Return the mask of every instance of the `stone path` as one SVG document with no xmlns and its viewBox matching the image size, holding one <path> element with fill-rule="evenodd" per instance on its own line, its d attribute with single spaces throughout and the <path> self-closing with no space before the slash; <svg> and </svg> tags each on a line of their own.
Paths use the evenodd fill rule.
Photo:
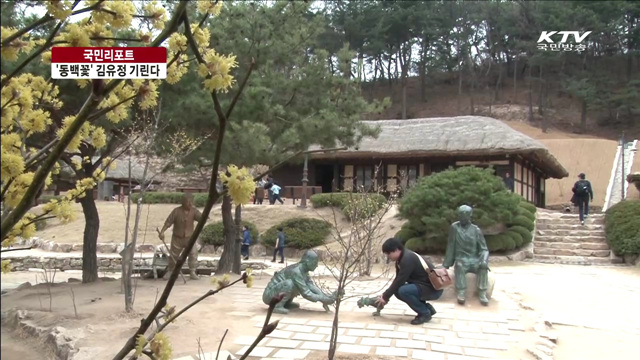
<svg viewBox="0 0 640 360">
<path fill-rule="evenodd" d="M 383 310 L 381 318 L 371 316 L 373 308 L 357 308 L 357 298 L 346 299 L 341 306 L 342 319 L 349 316 L 349 322 L 340 320 L 337 352 L 347 354 L 363 354 L 414 359 L 447 360 L 511 359 L 509 350 L 514 348 L 525 334 L 525 325 L 520 321 L 522 314 L 517 303 L 497 290 L 488 309 L 473 305 L 459 306 L 450 300 L 432 302 L 438 312 L 429 323 L 419 326 L 413 326 L 408 323 L 416 314 L 405 305 L 394 298 Z M 279 328 L 261 341 L 251 354 L 250 359 L 304 359 L 313 351 L 328 351 L 333 314 L 325 314 L 320 305 L 301 300 L 301 310 L 293 311 L 287 316 L 274 316 L 271 320 L 280 319 Z M 247 329 L 243 335 L 227 337 L 224 348 L 229 349 L 238 359 L 253 342 L 264 322 L 265 307 L 261 300 L 263 289 L 232 289 L 228 291 L 238 311 L 227 314 L 254 325 L 252 329 Z M 346 293 L 368 295 L 377 294 L 387 285 L 382 281 L 356 282 Z M 199 359 L 195 356 L 179 357 L 179 360 Z M 467 303 L 478 301 L 474 298 Z"/>
</svg>

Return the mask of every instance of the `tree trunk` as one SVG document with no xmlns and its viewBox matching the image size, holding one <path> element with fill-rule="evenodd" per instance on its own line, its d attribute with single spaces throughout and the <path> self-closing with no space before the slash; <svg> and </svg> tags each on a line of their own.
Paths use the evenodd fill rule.
<svg viewBox="0 0 640 360">
<path fill-rule="evenodd" d="M 548 116 L 543 116 L 542 121 L 542 130 L 545 134 L 548 130 L 549 124 L 549 121 Z M 545 104 L 549 102 L 547 100 L 549 89 L 549 84 L 545 82 L 544 87 L 544 102 Z"/>
<path fill-rule="evenodd" d="M 581 132 L 584 133 L 586 132 L 587 124 L 587 104 L 586 100 L 583 99 L 582 101 L 581 112 Z"/>
<path fill-rule="evenodd" d="M 100 223 L 98 211 L 93 196 L 93 189 L 89 189 L 84 197 L 80 201 L 82 207 L 85 220 L 85 224 L 83 240 L 83 252 L 82 275 L 82 283 L 88 283 L 95 282 L 98 278 L 97 245 L 97 241 Z"/>
<path fill-rule="evenodd" d="M 513 99 L 512 103 L 515 104 L 517 103 L 517 67 L 518 61 L 517 57 L 514 57 L 513 79 L 514 83 L 513 88 Z"/>
<path fill-rule="evenodd" d="M 236 234 L 236 230 L 233 218 L 232 209 L 232 201 L 230 195 L 224 195 L 221 207 L 223 224 L 224 246 L 223 251 L 215 273 L 216 275 L 228 273 L 228 272 L 232 272 L 235 252 Z"/>
<path fill-rule="evenodd" d="M 125 312 L 131 312 L 133 309 L 131 289 L 131 278 L 127 275 L 132 264 L 129 260 L 129 254 L 128 250 L 130 229 L 131 205 L 131 198 L 130 195 L 127 199 L 124 245 L 124 254 L 121 261 L 122 268 L 121 279 L 122 290 L 125 295 Z M 132 188 L 131 169 L 132 171 L 131 155 L 129 154 L 128 168 L 129 188 L 130 190 Z"/>
<path fill-rule="evenodd" d="M 538 102 L 538 114 L 541 116 L 545 115 L 544 114 L 544 109 L 543 111 L 544 106 L 543 85 L 544 84 L 543 73 L 542 65 L 540 65 L 539 68 L 539 81 Z"/>
<path fill-rule="evenodd" d="M 241 274 L 241 245 L 243 240 L 242 217 L 242 206 L 237 204 L 235 211 L 235 219 L 234 219 L 236 234 L 236 240 L 234 248 L 234 256 L 233 260 L 232 272 L 236 274 Z"/>
<path fill-rule="evenodd" d="M 427 42 L 428 44 L 428 40 L 425 34 L 422 40 L 422 49 L 420 63 L 419 67 L 420 77 L 420 98 L 421 102 L 426 102 L 426 65 L 428 49 Z"/>
<path fill-rule="evenodd" d="M 499 73 L 498 78 L 496 82 L 494 92 L 493 101 L 498 102 L 501 98 L 500 94 L 500 90 L 502 87 L 502 81 L 503 71 L 502 67 L 499 67 Z"/>
<path fill-rule="evenodd" d="M 532 70 L 533 66 L 529 64 L 528 79 L 528 105 L 529 109 L 528 114 L 528 119 L 529 123 L 533 123 L 534 119 L 533 105 L 533 101 L 532 74 Z"/>
</svg>

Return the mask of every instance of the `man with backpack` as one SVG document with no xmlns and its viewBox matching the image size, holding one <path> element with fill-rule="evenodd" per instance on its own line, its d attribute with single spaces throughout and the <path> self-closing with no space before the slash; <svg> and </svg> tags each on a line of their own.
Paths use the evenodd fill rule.
<svg viewBox="0 0 640 360">
<path fill-rule="evenodd" d="M 573 194 L 572 202 L 578 206 L 579 212 L 579 218 L 582 225 L 584 225 L 584 219 L 588 217 L 589 211 L 589 201 L 593 201 L 593 192 L 592 187 L 590 183 L 583 172 L 578 175 L 579 180 L 575 183 L 572 189 Z"/>
</svg>

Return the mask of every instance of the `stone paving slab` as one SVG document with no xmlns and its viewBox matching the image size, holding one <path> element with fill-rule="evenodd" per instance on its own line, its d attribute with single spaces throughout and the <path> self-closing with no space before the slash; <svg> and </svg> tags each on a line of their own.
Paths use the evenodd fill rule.
<svg viewBox="0 0 640 360">
<path fill-rule="evenodd" d="M 408 323 L 415 314 L 406 304 L 396 301 L 385 307 L 380 317 L 372 317 L 373 308 L 367 307 L 360 309 L 355 304 L 356 299 L 350 299 L 341 305 L 341 311 L 355 314 L 350 320 L 360 317 L 361 321 L 339 321 L 337 352 L 347 354 L 363 354 L 412 359 L 445 360 L 494 360 L 504 358 L 507 350 L 521 340 L 526 330 L 520 319 L 523 312 L 505 295 L 493 309 L 474 311 L 468 305 L 460 306 L 456 304 L 433 302 L 438 312 L 432 321 L 421 326 L 413 326 Z M 326 352 L 329 348 L 329 336 L 332 330 L 333 314 L 326 314 L 320 304 L 301 301 L 301 309 L 284 316 L 275 314 L 270 321 L 280 320 L 279 327 L 265 338 L 252 353 L 249 359 L 303 359 L 313 352 Z M 255 330 L 232 339 L 233 349 L 241 348 L 235 355 L 244 353 L 264 324 L 264 313 L 256 313 L 253 306 L 248 304 L 257 302 L 261 304 L 262 289 L 252 289 L 249 293 L 240 291 L 231 294 L 244 308 L 233 313 L 232 316 L 253 321 Z M 355 291 L 365 293 L 376 286 L 364 288 L 355 286 Z"/>
</svg>

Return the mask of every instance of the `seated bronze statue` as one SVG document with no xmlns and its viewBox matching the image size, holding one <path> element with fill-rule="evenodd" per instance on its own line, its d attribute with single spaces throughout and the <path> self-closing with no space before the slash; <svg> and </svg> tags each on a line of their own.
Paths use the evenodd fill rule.
<svg viewBox="0 0 640 360">
<path fill-rule="evenodd" d="M 281 293 L 285 294 L 284 298 L 275 306 L 274 313 L 287 314 L 291 308 L 299 308 L 299 304 L 293 302 L 293 299 L 299 295 L 305 299 L 312 302 L 321 302 L 325 310 L 329 311 L 328 305 L 333 304 L 336 300 L 336 293 L 328 295 L 315 285 L 309 276 L 308 272 L 316 269 L 318 265 L 318 255 L 312 250 L 307 250 L 299 263 L 292 264 L 275 273 L 273 277 L 266 287 L 263 294 L 263 302 L 268 305 L 273 297 Z"/>
<path fill-rule="evenodd" d="M 458 304 L 464 304 L 467 286 L 466 279 L 466 273 L 473 273 L 477 275 L 478 296 L 481 304 L 487 306 L 489 302 L 486 293 L 488 286 L 488 273 L 489 269 L 488 265 L 489 253 L 485 239 L 480 228 L 471 222 L 472 210 L 471 206 L 463 205 L 458 208 L 459 221 L 452 224 L 450 228 L 446 253 L 443 265 L 447 269 L 455 264 L 455 284 L 458 292 L 457 297 Z"/>
</svg>

